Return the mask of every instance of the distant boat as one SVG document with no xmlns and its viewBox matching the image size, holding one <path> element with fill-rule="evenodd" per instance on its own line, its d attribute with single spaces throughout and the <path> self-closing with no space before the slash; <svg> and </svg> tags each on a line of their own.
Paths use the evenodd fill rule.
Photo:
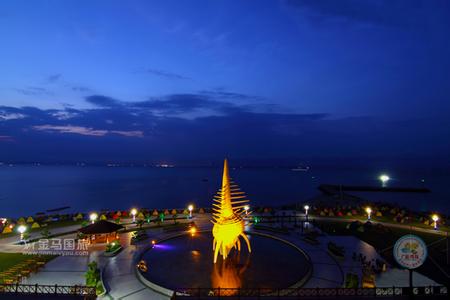
<svg viewBox="0 0 450 300">
<path fill-rule="evenodd" d="M 295 171 L 300 171 L 305 172 L 310 170 L 310 167 L 308 166 L 300 166 L 302 165 L 299 166 L 290 170 Z"/>
<path fill-rule="evenodd" d="M 174 166 L 175 165 L 167 164 L 157 164 L 156 167 L 165 168 L 173 168 Z"/>
</svg>

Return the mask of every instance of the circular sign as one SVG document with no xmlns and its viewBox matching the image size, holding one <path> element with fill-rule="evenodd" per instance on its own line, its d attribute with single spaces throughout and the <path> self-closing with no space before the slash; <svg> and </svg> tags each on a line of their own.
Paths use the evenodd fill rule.
<svg viewBox="0 0 450 300">
<path fill-rule="evenodd" d="M 409 234 L 399 238 L 395 244 L 393 249 L 393 253 L 394 257 L 398 264 L 405 268 L 410 269 L 414 269 L 419 267 L 423 264 L 426 259 L 427 255 L 427 247 L 424 241 L 420 237 L 413 235 Z"/>
</svg>

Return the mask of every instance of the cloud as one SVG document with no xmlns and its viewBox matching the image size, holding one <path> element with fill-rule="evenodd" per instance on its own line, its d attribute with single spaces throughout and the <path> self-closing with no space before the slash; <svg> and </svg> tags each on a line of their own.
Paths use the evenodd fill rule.
<svg viewBox="0 0 450 300">
<path fill-rule="evenodd" d="M 10 113 L 3 111 L 0 110 L 0 121 L 6 121 L 11 120 L 22 119 L 26 117 L 26 115 L 19 113 Z"/>
<path fill-rule="evenodd" d="M 333 0 L 286 0 L 288 6 L 296 8 L 307 17 L 315 21 L 341 21 L 352 22 L 376 25 L 401 27 L 406 26 L 413 26 L 419 24 L 420 20 L 424 20 L 424 13 L 423 8 L 427 1 L 417 0 L 419 1 L 399 0 L 341 0 L 337 1 Z"/>
<path fill-rule="evenodd" d="M 261 100 L 262 98 L 257 96 L 240 93 L 233 92 L 227 91 L 223 89 L 216 89 L 214 90 L 203 90 L 199 92 L 201 94 L 215 97 L 219 98 L 230 99 L 253 100 Z"/>
<path fill-rule="evenodd" d="M 103 95 L 92 95 L 85 98 L 87 102 L 101 108 L 119 108 L 131 111 L 135 113 L 144 112 L 161 116 L 180 116 L 184 114 L 186 118 L 190 118 L 188 114 L 201 113 L 205 115 L 232 114 L 253 111 L 273 111 L 277 106 L 261 102 L 249 104 L 236 104 L 236 100 L 251 101 L 255 99 L 262 99 L 255 96 L 220 90 L 209 91 L 205 90 L 197 93 L 192 93 L 172 94 L 159 97 L 153 97 L 148 100 L 140 101 L 123 101 Z"/>
<path fill-rule="evenodd" d="M 29 96 L 44 95 L 52 95 L 53 93 L 49 90 L 45 88 L 41 87 L 32 86 L 29 86 L 24 88 L 19 88 L 13 89 L 17 92 L 21 94 Z"/>
<path fill-rule="evenodd" d="M 0 106 L 1 115 L 26 116 L 17 118 L 8 117 L 0 123 L 1 142 L 0 157 L 4 160 L 66 161 L 79 160 L 107 161 L 112 160 L 145 161 L 162 158 L 185 159 L 216 159 L 225 156 L 251 158 L 316 156 L 329 157 L 363 157 L 384 156 L 421 155 L 425 153 L 431 157 L 449 158 L 450 143 L 440 137 L 450 135 L 450 120 L 411 120 L 407 122 L 391 122 L 367 117 L 335 118 L 325 113 L 302 114 L 298 113 L 282 113 L 275 111 L 264 111 L 260 108 L 237 105 L 229 101 L 221 101 L 203 94 L 174 94 L 141 102 L 126 102 L 97 94 L 92 103 L 103 105 L 85 109 L 70 108 L 45 110 L 34 107 L 12 107 Z M 181 117 L 181 113 L 189 113 L 207 110 L 216 112 L 190 118 Z"/>
<path fill-rule="evenodd" d="M 80 114 L 76 112 L 72 112 L 67 110 L 57 110 L 53 112 L 51 112 L 51 114 L 52 116 L 59 120 L 66 120 L 74 118 Z"/>
<path fill-rule="evenodd" d="M 0 142 L 12 142 L 15 140 L 10 136 L 8 136 L 0 135 Z"/>
<path fill-rule="evenodd" d="M 72 86 L 71 89 L 76 92 L 81 92 L 83 93 L 92 92 L 92 89 L 88 87 L 84 86 Z"/>
<path fill-rule="evenodd" d="M 48 76 L 46 80 L 49 83 L 54 83 L 60 80 L 62 76 L 62 74 L 55 74 Z"/>
<path fill-rule="evenodd" d="M 116 107 L 121 106 L 124 104 L 122 102 L 113 98 L 107 96 L 101 95 L 90 95 L 92 96 L 85 97 L 85 100 L 90 103 L 96 106 L 101 107 Z"/>
<path fill-rule="evenodd" d="M 80 126 L 64 125 L 58 126 L 54 125 L 50 125 L 38 125 L 31 127 L 34 129 L 39 131 L 54 132 L 65 134 L 67 133 L 72 134 L 76 134 L 88 136 L 93 136 L 100 137 L 104 136 L 108 134 L 115 134 L 127 137 L 137 137 L 142 138 L 144 135 L 142 131 L 131 131 L 111 130 L 97 129 L 86 127 Z"/>
<path fill-rule="evenodd" d="M 229 102 L 214 100 L 207 96 L 199 94 L 173 94 L 157 99 L 139 102 L 135 102 L 131 105 L 135 107 L 146 108 L 158 113 L 166 115 L 174 115 L 188 113 L 203 110 L 209 110 L 215 112 L 224 113 L 240 112 L 246 110 L 239 106 Z"/>
<path fill-rule="evenodd" d="M 145 73 L 156 76 L 169 79 L 182 80 L 188 80 L 192 78 L 175 73 L 157 69 L 147 68 L 147 69 L 140 71 L 136 72 L 139 73 Z"/>
</svg>

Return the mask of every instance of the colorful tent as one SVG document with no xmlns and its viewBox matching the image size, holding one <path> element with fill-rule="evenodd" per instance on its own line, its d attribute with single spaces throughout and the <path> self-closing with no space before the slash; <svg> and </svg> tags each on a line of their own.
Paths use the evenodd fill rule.
<svg viewBox="0 0 450 300">
<path fill-rule="evenodd" d="M 176 215 L 177 214 L 177 210 L 176 209 L 172 209 L 171 212 L 172 215 Z"/>
<path fill-rule="evenodd" d="M 31 227 L 32 228 L 40 228 L 40 225 L 36 222 L 34 222 Z"/>
<path fill-rule="evenodd" d="M 6 226 L 3 230 L 2 233 L 5 234 L 13 232 L 12 231 L 11 227 L 10 226 Z"/>
<path fill-rule="evenodd" d="M 26 221 L 28 223 L 33 223 L 34 221 L 34 219 L 30 216 L 29 216 Z"/>
<path fill-rule="evenodd" d="M 152 215 L 154 216 L 158 216 L 159 214 L 157 210 L 155 209 L 154 208 Z"/>
</svg>

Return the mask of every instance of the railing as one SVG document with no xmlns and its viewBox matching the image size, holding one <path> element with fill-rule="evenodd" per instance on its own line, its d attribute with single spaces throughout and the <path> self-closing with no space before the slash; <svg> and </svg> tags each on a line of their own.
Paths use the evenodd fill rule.
<svg viewBox="0 0 450 300">
<path fill-rule="evenodd" d="M 48 295 L 70 295 L 83 297 L 86 299 L 96 299 L 96 291 L 95 287 L 79 286 L 78 285 L 72 286 L 53 285 L 23 284 L 0 284 L 0 296 L 2 293 L 23 294 Z"/>
<path fill-rule="evenodd" d="M 413 287 L 412 292 L 409 287 L 393 287 L 371 288 L 296 288 L 276 289 L 254 288 L 194 288 L 176 289 L 173 298 L 182 298 L 186 297 L 197 298 L 218 298 L 223 297 L 246 298 L 275 298 L 279 297 L 288 298 L 320 298 L 349 297 L 366 298 L 404 296 L 410 296 L 411 294 L 419 296 L 430 296 L 430 300 L 433 297 L 449 297 L 448 288 L 444 286 L 428 286 L 424 287 Z"/>
</svg>

